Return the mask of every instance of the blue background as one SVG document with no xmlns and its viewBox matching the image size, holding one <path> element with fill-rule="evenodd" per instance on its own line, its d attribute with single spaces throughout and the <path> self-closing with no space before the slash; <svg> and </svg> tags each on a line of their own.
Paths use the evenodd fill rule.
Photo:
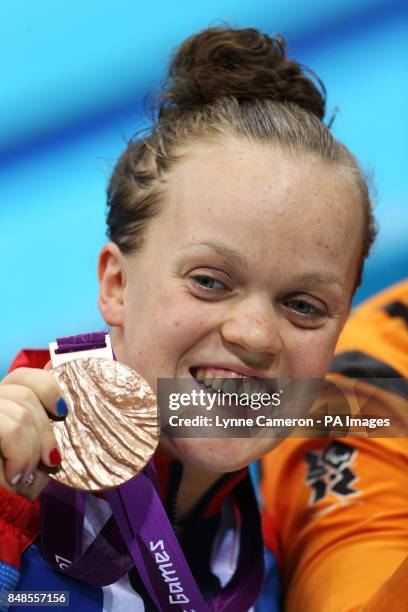
<svg viewBox="0 0 408 612">
<path fill-rule="evenodd" d="M 105 189 L 108 178 L 126 139 L 143 124 L 143 96 L 161 81 L 170 51 L 187 36 L 200 29 L 225 22 L 236 27 L 254 26 L 270 33 L 280 32 L 287 38 L 290 55 L 314 69 L 328 86 L 328 115 L 339 107 L 333 130 L 338 137 L 358 156 L 367 172 L 373 173 L 377 194 L 376 212 L 381 226 L 380 237 L 368 265 L 363 286 L 356 297 L 357 301 L 404 276 L 408 252 L 406 214 L 408 190 L 406 144 L 408 137 L 408 3 L 389 0 L 267 0 L 208 0 L 204 3 L 156 1 L 145 5 L 135 0 L 36 0 L 4 0 L 0 7 L 0 49 L 1 79 L 0 102 L 0 205 L 1 285 L 0 374 L 4 373 L 13 355 L 22 347 L 44 346 L 57 336 L 103 328 L 96 306 L 97 286 L 95 271 L 98 251 L 104 240 Z"/>
</svg>

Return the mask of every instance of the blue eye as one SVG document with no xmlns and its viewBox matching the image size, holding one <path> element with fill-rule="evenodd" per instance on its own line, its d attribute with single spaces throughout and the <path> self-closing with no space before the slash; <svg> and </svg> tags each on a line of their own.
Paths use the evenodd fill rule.
<svg viewBox="0 0 408 612">
<path fill-rule="evenodd" d="M 225 289 L 225 285 L 221 282 L 209 276 L 205 275 L 198 275 L 193 277 L 197 284 L 201 287 L 208 290 L 221 290 Z"/>
<path fill-rule="evenodd" d="M 320 311 L 310 304 L 303 300 L 300 299 L 296 300 L 292 300 L 288 303 L 296 313 L 300 314 L 304 316 L 311 315 L 316 315 L 320 314 Z"/>
</svg>

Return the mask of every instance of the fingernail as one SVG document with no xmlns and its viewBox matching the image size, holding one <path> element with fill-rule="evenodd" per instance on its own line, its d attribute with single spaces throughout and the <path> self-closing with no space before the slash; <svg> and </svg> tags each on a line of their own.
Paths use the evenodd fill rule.
<svg viewBox="0 0 408 612">
<path fill-rule="evenodd" d="M 22 473 L 23 472 L 20 472 L 13 476 L 10 480 L 10 482 L 12 485 L 16 485 L 19 481 L 21 479 Z"/>
<path fill-rule="evenodd" d="M 25 486 L 29 487 L 33 485 L 35 481 L 36 477 L 36 471 L 34 470 L 27 475 L 24 484 Z"/>
<path fill-rule="evenodd" d="M 57 448 L 53 448 L 50 453 L 49 455 L 49 459 L 52 464 L 57 465 L 61 464 L 62 458 L 61 460 L 61 456 Z"/>
<path fill-rule="evenodd" d="M 57 405 L 56 403 L 58 416 L 66 416 L 68 411 L 67 405 L 64 399 L 62 397 L 57 400 Z"/>
</svg>

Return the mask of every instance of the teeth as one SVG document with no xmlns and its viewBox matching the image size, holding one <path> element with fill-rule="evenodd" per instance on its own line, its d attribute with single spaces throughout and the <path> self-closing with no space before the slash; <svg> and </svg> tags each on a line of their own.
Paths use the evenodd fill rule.
<svg viewBox="0 0 408 612">
<path fill-rule="evenodd" d="M 228 377 L 218 378 L 213 375 L 217 370 L 214 368 L 206 368 L 200 367 L 195 371 L 194 376 L 198 382 L 202 384 L 207 389 L 211 389 L 217 392 L 226 393 L 248 394 L 249 395 L 267 392 L 271 393 L 274 391 L 268 387 L 263 380 L 260 379 L 243 376 L 231 370 Z"/>
<path fill-rule="evenodd" d="M 243 384 L 241 378 L 241 381 L 236 381 L 235 394 L 236 392 L 238 396 L 242 394 L 244 390 Z"/>
<path fill-rule="evenodd" d="M 228 380 L 224 380 L 222 387 L 222 392 L 225 393 L 232 393 L 237 392 L 238 385 L 236 379 L 226 379 Z"/>
<path fill-rule="evenodd" d="M 201 381 L 206 380 L 212 380 L 216 378 L 224 380 L 227 379 L 237 379 L 248 378 L 243 376 L 237 372 L 233 371 L 229 371 L 228 375 L 220 377 L 220 376 L 216 377 L 214 373 L 215 368 L 205 368 L 201 367 L 196 369 L 194 376 L 197 380 Z"/>
<path fill-rule="evenodd" d="M 196 380 L 202 384 L 205 388 L 224 393 L 237 393 L 237 394 L 254 392 L 254 387 L 258 387 L 258 380 L 245 377 L 238 373 L 231 371 L 229 378 L 214 378 L 214 369 L 210 368 L 197 368 L 195 375 Z"/>
<path fill-rule="evenodd" d="M 253 382 L 251 379 L 247 379 L 243 381 L 242 390 L 243 393 L 249 394 L 252 392 L 253 386 Z"/>
<path fill-rule="evenodd" d="M 223 379 L 213 379 L 211 385 L 214 390 L 221 390 L 223 389 L 224 381 Z"/>
<path fill-rule="evenodd" d="M 261 380 L 256 380 L 251 383 L 251 392 L 254 393 L 262 393 L 264 390 L 264 386 Z"/>
<path fill-rule="evenodd" d="M 195 374 L 195 378 L 199 381 L 201 382 L 206 381 L 210 381 L 214 379 L 214 376 L 208 368 L 198 368 Z"/>
</svg>

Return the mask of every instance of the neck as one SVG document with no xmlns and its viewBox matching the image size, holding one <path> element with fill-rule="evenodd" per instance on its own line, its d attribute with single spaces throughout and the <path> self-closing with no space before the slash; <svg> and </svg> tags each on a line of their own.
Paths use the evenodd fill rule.
<svg viewBox="0 0 408 612">
<path fill-rule="evenodd" d="M 213 484 L 218 481 L 222 474 L 218 473 L 201 471 L 194 466 L 188 465 L 183 465 L 183 470 L 180 484 L 176 500 L 175 516 L 174 517 L 176 522 L 181 522 L 186 519 L 192 510 Z"/>
</svg>

